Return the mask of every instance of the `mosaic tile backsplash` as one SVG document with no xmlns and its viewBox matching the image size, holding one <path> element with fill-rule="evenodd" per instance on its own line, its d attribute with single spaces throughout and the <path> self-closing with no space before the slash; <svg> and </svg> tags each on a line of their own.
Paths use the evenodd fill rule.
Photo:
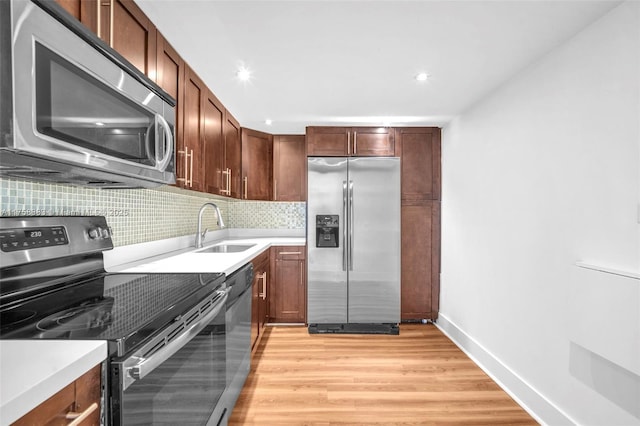
<svg viewBox="0 0 640 426">
<path fill-rule="evenodd" d="M 104 215 L 113 232 L 114 245 L 119 246 L 195 234 L 198 212 L 203 203 L 209 201 L 216 203 L 221 211 L 227 228 L 304 229 L 306 217 L 306 202 L 265 202 L 234 200 L 168 186 L 151 189 L 100 189 L 79 187 L 50 183 L 41 183 L 8 178 L 0 178 L 0 216 L 89 215 Z M 218 228 L 213 209 L 207 209 L 203 217 L 203 226 L 212 230 Z"/>
</svg>

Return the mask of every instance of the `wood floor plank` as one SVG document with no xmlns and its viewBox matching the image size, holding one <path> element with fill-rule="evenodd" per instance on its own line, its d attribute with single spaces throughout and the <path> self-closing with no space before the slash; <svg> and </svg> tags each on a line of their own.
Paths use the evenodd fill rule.
<svg viewBox="0 0 640 426">
<path fill-rule="evenodd" d="M 537 425 L 536 421 L 526 412 L 445 336 L 433 325 L 402 325 L 399 336 L 373 335 L 309 335 L 305 327 L 268 327 L 252 362 L 252 370 L 229 421 L 229 425 L 308 425 L 312 426 L 357 425 Z"/>
</svg>

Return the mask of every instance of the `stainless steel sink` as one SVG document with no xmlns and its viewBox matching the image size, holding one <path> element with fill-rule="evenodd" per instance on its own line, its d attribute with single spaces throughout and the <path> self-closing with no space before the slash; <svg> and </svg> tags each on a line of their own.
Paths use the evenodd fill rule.
<svg viewBox="0 0 640 426">
<path fill-rule="evenodd" d="M 245 251 L 255 246 L 255 244 L 220 244 L 216 245 L 202 249 L 196 251 L 196 253 L 236 253 Z"/>
</svg>

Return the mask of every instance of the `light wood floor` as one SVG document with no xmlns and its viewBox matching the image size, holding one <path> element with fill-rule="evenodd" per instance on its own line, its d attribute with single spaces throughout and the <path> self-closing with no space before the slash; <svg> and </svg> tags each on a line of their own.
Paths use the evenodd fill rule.
<svg viewBox="0 0 640 426">
<path fill-rule="evenodd" d="M 476 365 L 433 325 L 403 325 L 399 336 L 369 335 L 309 335 L 305 327 L 268 327 L 254 358 L 252 369 L 230 420 L 229 425 L 433 425 L 439 424 L 454 425 L 536 425 L 537 423 Z"/>
</svg>

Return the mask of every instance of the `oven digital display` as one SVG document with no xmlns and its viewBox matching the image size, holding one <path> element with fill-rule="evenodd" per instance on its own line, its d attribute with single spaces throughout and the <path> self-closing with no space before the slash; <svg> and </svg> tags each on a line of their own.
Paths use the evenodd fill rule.
<svg viewBox="0 0 640 426">
<path fill-rule="evenodd" d="M 49 227 L 33 229 L 4 229 L 0 231 L 0 247 L 3 252 L 8 252 L 68 244 L 69 243 L 66 232 L 64 227 L 59 226 Z"/>
</svg>

